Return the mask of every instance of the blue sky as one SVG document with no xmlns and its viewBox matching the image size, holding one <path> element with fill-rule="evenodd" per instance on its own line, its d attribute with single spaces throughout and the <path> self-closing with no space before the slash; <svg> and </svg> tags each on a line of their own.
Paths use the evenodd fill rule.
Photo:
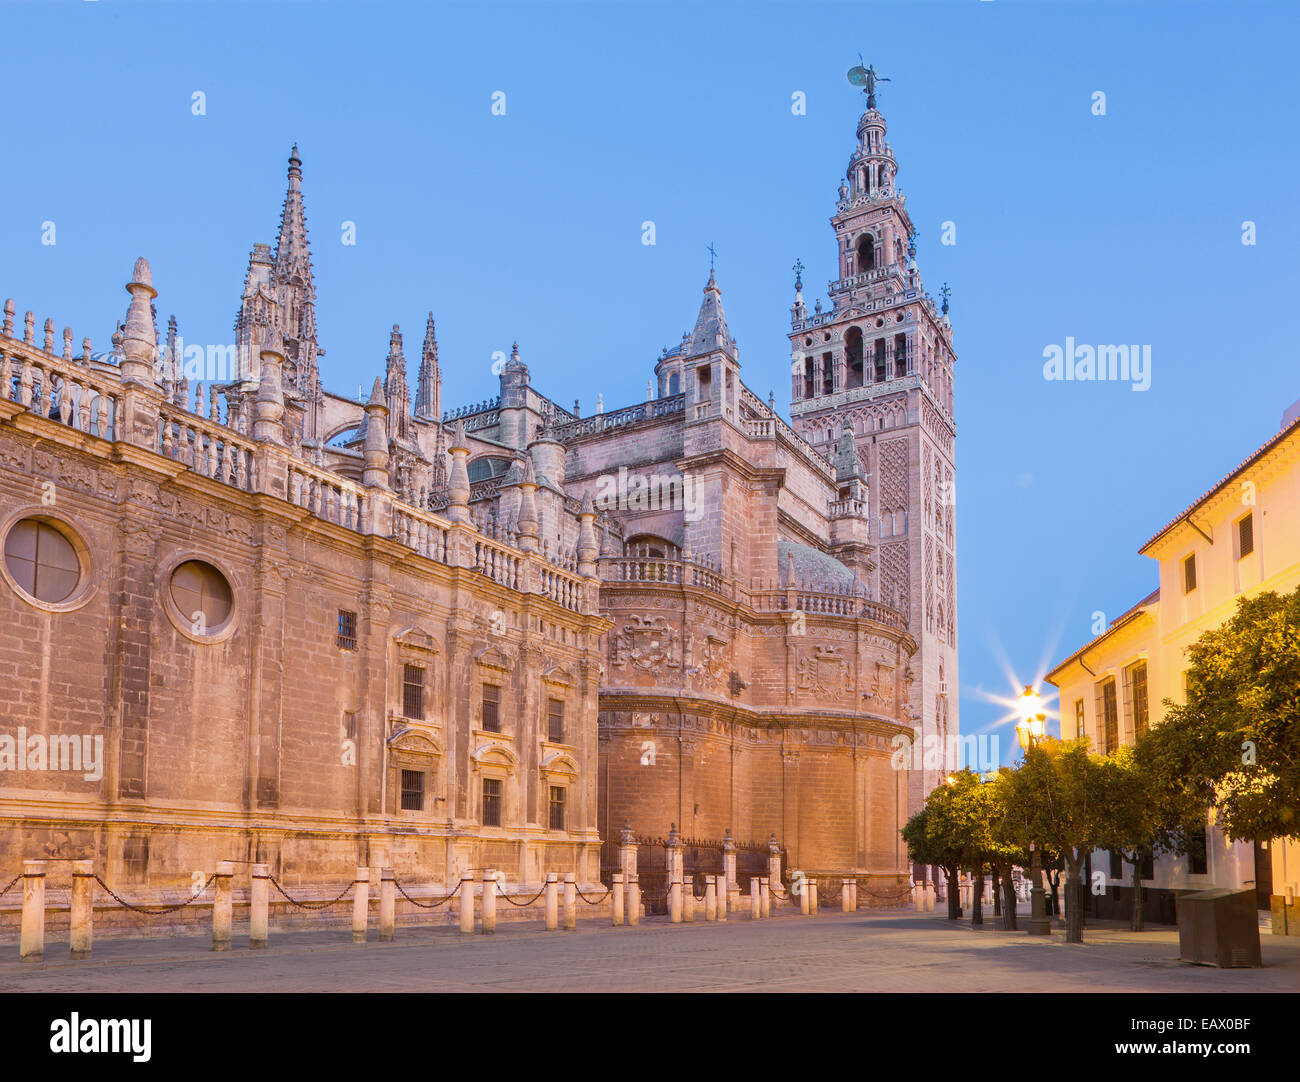
<svg viewBox="0 0 1300 1082">
<path fill-rule="evenodd" d="M 1275 431 L 1283 408 L 1300 396 L 1297 338 L 1297 12 L 1295 4 L 1091 4 L 964 0 L 911 4 L 537 3 L 528 5 L 63 2 L 6 4 L 6 168 L 0 178 L 1 294 L 106 349 L 135 256 L 152 260 L 161 319 L 175 312 L 187 342 L 229 342 L 251 243 L 275 240 L 289 145 L 300 143 L 327 384 L 350 393 L 381 371 L 392 323 L 403 325 L 413 372 L 426 312 L 436 315 L 448 404 L 495 394 L 491 355 L 517 339 L 539 389 L 590 413 L 599 391 L 608 409 L 640 400 L 655 356 L 692 325 L 714 242 L 725 304 L 749 386 L 787 406 L 791 263 L 803 258 L 809 304 L 836 272 L 830 217 L 863 100 L 844 80 L 859 53 L 890 79 L 879 95 L 918 235 L 918 262 L 930 293 L 950 281 L 956 337 L 961 728 L 974 733 L 1004 713 L 981 693 L 1004 696 L 1088 639 L 1095 609 L 1114 617 L 1155 587 L 1156 569 L 1136 548 Z M 1043 380 L 1043 349 L 1071 337 L 1081 343 L 1141 343 L 1152 347 L 1151 388 Z M 956 245 L 940 244 L 942 222 L 956 223 Z M 356 222 L 356 246 L 341 244 L 343 221 Z M 491 115 L 493 92 L 506 92 L 506 116 Z M 656 245 L 640 243 L 644 220 L 656 222 Z M 793 92 L 806 93 L 807 115 L 791 114 Z M 1257 244 L 1242 245 L 1242 222 L 1255 222 Z M 206 95 L 206 116 L 191 115 L 193 92 Z M 1093 92 L 1106 94 L 1106 116 L 1092 115 Z M 56 244 L 41 244 L 43 222 L 55 222 Z"/>
</svg>

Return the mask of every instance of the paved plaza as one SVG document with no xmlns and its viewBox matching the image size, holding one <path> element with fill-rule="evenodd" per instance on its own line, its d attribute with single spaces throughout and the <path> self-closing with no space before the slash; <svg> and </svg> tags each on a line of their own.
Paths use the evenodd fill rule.
<svg viewBox="0 0 1300 1082">
<path fill-rule="evenodd" d="M 16 942 L 0 942 L 0 991 L 45 992 L 327 991 L 488 992 L 752 991 L 897 992 L 1134 991 L 1138 992 L 1300 991 L 1300 938 L 1261 935 L 1264 968 L 1225 970 L 1179 963 L 1177 929 L 1163 927 L 1137 934 L 1112 925 L 1087 927 L 1084 945 L 1066 946 L 1060 928 L 1048 939 L 945 921 L 941 915 L 904 912 L 848 914 L 824 911 L 814 919 L 791 914 L 762 922 L 670 924 L 653 919 L 631 929 L 582 922 L 575 932 L 545 932 L 538 923 L 504 926 L 493 936 L 460 936 L 451 928 L 399 927 L 397 942 L 379 943 L 352 944 L 348 929 L 274 934 L 267 950 L 250 951 L 238 931 L 230 953 L 212 953 L 204 937 L 100 940 L 91 960 L 71 961 L 66 942 L 48 942 L 43 963 L 18 963 Z"/>
</svg>

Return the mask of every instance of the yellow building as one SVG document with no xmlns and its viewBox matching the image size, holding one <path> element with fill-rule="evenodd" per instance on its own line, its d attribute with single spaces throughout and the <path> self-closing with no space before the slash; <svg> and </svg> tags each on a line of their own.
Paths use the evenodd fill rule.
<svg viewBox="0 0 1300 1082">
<path fill-rule="evenodd" d="M 1094 748 L 1106 754 L 1163 720 L 1163 700 L 1185 701 L 1186 650 L 1204 633 L 1222 624 L 1235 613 L 1238 598 L 1269 590 L 1286 594 L 1300 586 L 1300 406 L 1299 402 L 1284 414 L 1281 431 L 1147 541 L 1139 551 L 1159 562 L 1159 587 L 1112 623 L 1107 630 L 1060 663 L 1045 679 L 1059 689 L 1062 738 L 1087 737 Z M 1229 841 L 1215 825 L 1211 814 L 1204 855 L 1159 856 L 1141 878 L 1148 891 L 1148 911 L 1154 919 L 1173 920 L 1173 894 L 1215 886 L 1258 891 L 1261 908 L 1273 908 L 1275 932 L 1300 933 L 1295 896 L 1300 893 L 1300 844 L 1278 840 L 1262 845 Z M 1123 899 L 1133 870 L 1105 853 L 1093 853 L 1092 870 L 1106 873 L 1112 886 L 1106 900 L 1093 899 L 1099 914 L 1127 912 L 1132 898 Z"/>
</svg>

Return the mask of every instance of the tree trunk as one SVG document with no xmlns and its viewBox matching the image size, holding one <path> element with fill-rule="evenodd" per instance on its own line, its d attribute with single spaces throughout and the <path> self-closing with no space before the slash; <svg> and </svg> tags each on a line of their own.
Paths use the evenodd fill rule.
<svg viewBox="0 0 1300 1082">
<path fill-rule="evenodd" d="M 1141 869 L 1140 853 L 1135 852 L 1134 857 L 1132 877 L 1133 893 L 1133 899 L 1131 915 L 1131 932 L 1142 932 L 1144 928 L 1144 915 L 1142 902 Z"/>
<path fill-rule="evenodd" d="M 1008 868 L 1002 878 L 1003 896 L 1003 930 L 1017 930 L 1017 918 L 1016 909 L 1017 901 L 1014 882 Z"/>
<path fill-rule="evenodd" d="M 1001 884 L 1001 877 L 998 868 L 994 867 L 991 872 L 991 890 L 993 901 L 993 917 L 1000 917 L 1002 912 L 1000 888 Z"/>
<path fill-rule="evenodd" d="M 949 867 L 944 869 L 947 876 L 947 881 L 945 890 L 947 899 L 949 920 L 960 920 L 961 916 L 959 885 L 959 869 L 955 867 Z"/>
<path fill-rule="evenodd" d="M 1048 882 L 1050 886 L 1048 912 L 1051 916 L 1060 918 L 1061 914 L 1061 908 L 1059 891 L 1060 883 L 1060 872 L 1056 870 L 1051 870 L 1046 873 Z"/>
<path fill-rule="evenodd" d="M 982 897 L 984 886 L 984 872 L 981 864 L 976 870 L 973 881 L 972 900 L 972 910 L 971 921 L 972 925 L 983 925 L 983 918 Z"/>
<path fill-rule="evenodd" d="M 1083 943 L 1082 900 L 1080 896 L 1080 886 L 1079 877 L 1083 861 L 1073 862 L 1067 860 L 1067 874 L 1066 943 Z"/>
</svg>

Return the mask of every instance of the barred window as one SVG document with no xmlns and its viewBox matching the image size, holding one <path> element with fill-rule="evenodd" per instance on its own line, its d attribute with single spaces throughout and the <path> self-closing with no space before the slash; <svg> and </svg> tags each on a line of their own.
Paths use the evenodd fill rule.
<svg viewBox="0 0 1300 1082">
<path fill-rule="evenodd" d="M 424 809 L 425 775 L 423 771 L 402 769 L 401 774 L 401 809 L 418 811 Z"/>
<path fill-rule="evenodd" d="M 353 651 L 357 650 L 357 612 L 346 610 L 338 610 L 337 637 L 337 647 L 342 650 Z"/>
<path fill-rule="evenodd" d="M 564 700 L 550 699 L 548 703 L 548 739 L 554 743 L 564 743 Z"/>
<path fill-rule="evenodd" d="M 1194 554 L 1186 557 L 1183 562 L 1184 578 L 1184 593 L 1187 594 L 1195 590 L 1197 585 L 1196 566 Z"/>
<path fill-rule="evenodd" d="M 1144 735 L 1149 729 L 1149 710 L 1147 680 L 1147 667 L 1145 662 L 1139 662 L 1130 667 L 1129 674 L 1129 681 L 1132 704 L 1132 713 L 1135 739 Z"/>
<path fill-rule="evenodd" d="M 485 683 L 482 687 L 482 728 L 486 731 L 494 733 L 501 733 L 500 704 L 500 686 Z"/>
<path fill-rule="evenodd" d="M 1101 754 L 1107 755 L 1118 748 L 1118 713 L 1115 680 L 1110 678 L 1096 685 L 1099 750 Z"/>
<path fill-rule="evenodd" d="M 487 778 L 483 780 L 482 797 L 482 825 L 487 826 L 500 827 L 501 820 L 502 783 L 500 779 Z"/>
<path fill-rule="evenodd" d="M 1074 708 L 1076 738 L 1081 738 L 1086 735 L 1085 728 L 1085 719 L 1084 700 L 1081 698 L 1075 701 Z"/>
<path fill-rule="evenodd" d="M 561 831 L 565 829 L 565 814 L 566 788 L 559 786 L 550 786 L 549 791 L 549 826 L 551 830 Z"/>
<path fill-rule="evenodd" d="M 404 667 L 403 686 L 403 714 L 406 718 L 414 720 L 424 720 L 425 716 L 424 696 L 425 686 L 425 668 L 407 663 Z"/>
<path fill-rule="evenodd" d="M 1206 824 L 1202 823 L 1189 831 L 1188 849 L 1189 861 L 1189 873 L 1196 875 L 1208 874 L 1208 834 Z"/>
<path fill-rule="evenodd" d="M 1109 854 L 1109 860 L 1110 864 L 1109 875 L 1112 880 L 1122 881 L 1123 877 L 1123 861 L 1122 856 L 1119 852 L 1111 851 Z"/>
<path fill-rule="evenodd" d="M 1252 553 L 1254 548 L 1253 539 L 1253 514 L 1248 514 L 1238 521 L 1239 548 L 1238 557 L 1243 558 Z"/>
</svg>

